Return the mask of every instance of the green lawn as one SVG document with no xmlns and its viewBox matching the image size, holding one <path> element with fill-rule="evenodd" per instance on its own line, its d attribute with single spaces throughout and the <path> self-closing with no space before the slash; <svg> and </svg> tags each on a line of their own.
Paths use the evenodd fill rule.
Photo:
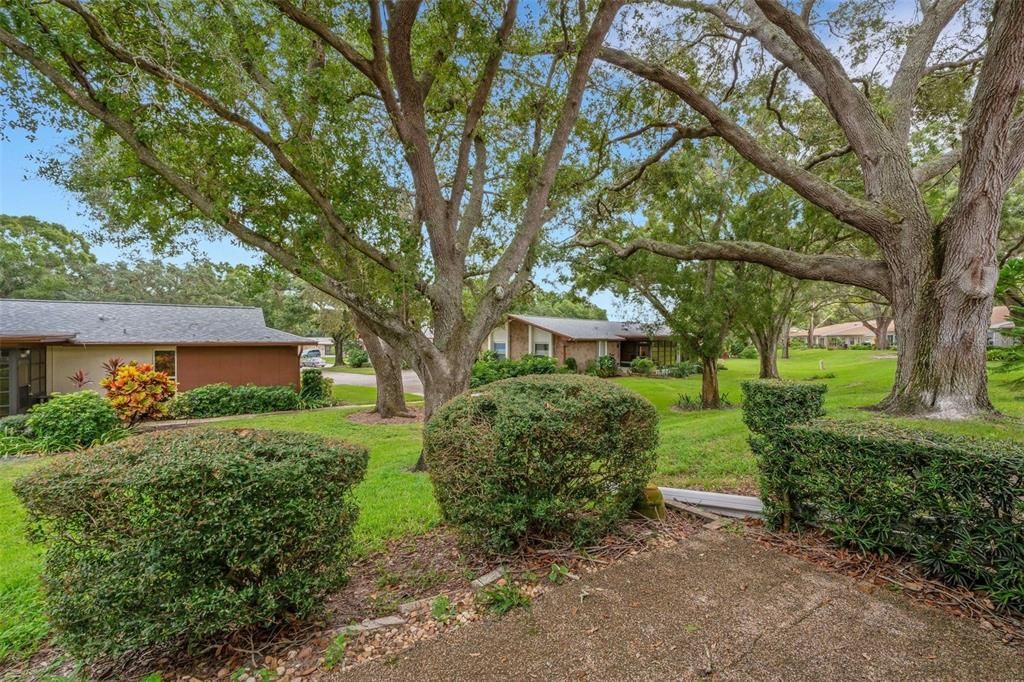
<svg viewBox="0 0 1024 682">
<path fill-rule="evenodd" d="M 30 653 L 48 629 L 42 610 L 38 576 L 42 562 L 41 552 L 25 540 L 24 511 L 11 489 L 14 479 L 45 463 L 49 458 L 0 463 L 0 662 L 15 652 Z"/>
<path fill-rule="evenodd" d="M 376 388 L 372 386 L 333 385 L 332 395 L 340 404 L 347 405 L 373 405 L 376 400 Z M 405 400 L 411 402 L 422 401 L 423 397 L 414 394 L 406 393 Z"/>
<path fill-rule="evenodd" d="M 374 368 L 370 366 L 367 366 L 356 368 L 348 366 L 330 366 L 325 369 L 333 371 L 356 374 L 371 375 L 375 374 Z"/>
<path fill-rule="evenodd" d="M 380 548 L 388 539 L 423 532 L 440 522 L 427 475 L 410 471 L 420 451 L 420 426 L 366 426 L 348 422 L 349 409 L 257 417 L 217 423 L 217 427 L 267 428 L 317 433 L 365 445 L 371 453 L 365 481 L 355 490 L 362 511 L 355 533 L 361 552 Z M 614 380 L 648 397 L 661 414 L 661 440 L 656 481 L 662 485 L 754 492 L 756 469 L 746 442 L 747 434 L 738 408 L 713 412 L 674 412 L 671 407 L 682 393 L 698 396 L 701 378 L 674 379 L 628 377 Z M 37 595 L 40 555 L 23 540 L 23 512 L 11 490 L 11 480 L 45 463 L 45 459 L 0 463 L 0 660 L 13 652 L 29 652 L 46 630 Z M 856 419 L 871 419 L 874 413 L 861 409 L 882 399 L 890 387 L 895 364 L 894 359 L 877 359 L 872 351 L 795 351 L 791 360 L 780 360 L 780 371 L 785 378 L 800 379 L 831 372 L 837 376 L 823 381 L 829 385 L 826 406 L 830 414 Z M 994 404 L 1010 418 L 952 423 L 899 420 L 947 432 L 1006 437 L 1024 440 L 1021 418 L 1024 414 L 1024 401 L 1016 400 L 1007 388 L 1005 375 L 995 375 L 989 385 Z M 733 403 L 740 400 L 740 381 L 757 376 L 757 360 L 727 360 L 720 379 L 722 391 Z M 334 397 L 352 404 L 373 404 L 376 391 L 371 387 L 335 386 Z"/>
<path fill-rule="evenodd" d="M 754 492 L 756 467 L 746 442 L 748 434 L 739 408 L 712 412 L 677 413 L 669 408 L 683 394 L 698 397 L 702 378 L 695 376 L 685 379 L 642 378 L 628 377 L 614 380 L 644 395 L 655 404 L 662 416 L 657 483 L 668 486 Z M 889 392 L 895 369 L 895 359 L 875 357 L 888 354 L 869 351 L 794 350 L 791 359 L 779 359 L 779 370 L 783 378 L 799 380 L 834 372 L 835 378 L 819 380 L 828 385 L 826 408 L 829 414 L 854 419 L 869 419 L 878 415 L 860 408 L 879 402 Z M 963 422 L 937 422 L 929 420 L 897 420 L 904 423 L 948 432 L 1024 439 L 1019 418 L 1024 415 L 1024 401 L 1016 400 L 1006 386 L 1006 375 L 995 374 L 990 377 L 990 395 L 997 408 L 1014 419 Z M 720 372 L 720 390 L 734 404 L 741 398 L 740 382 L 757 376 L 758 360 L 731 359 L 723 362 L 727 370 Z"/>
</svg>

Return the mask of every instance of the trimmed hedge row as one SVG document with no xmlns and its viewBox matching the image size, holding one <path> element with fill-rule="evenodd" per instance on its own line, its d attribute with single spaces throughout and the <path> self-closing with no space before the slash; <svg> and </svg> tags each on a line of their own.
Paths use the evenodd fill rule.
<svg viewBox="0 0 1024 682">
<path fill-rule="evenodd" d="M 470 385 L 474 388 L 497 381 L 513 377 L 542 374 L 555 374 L 559 368 L 556 360 L 550 357 L 526 354 L 518 360 L 511 360 L 502 358 L 492 351 L 486 351 L 481 354 L 472 367 Z"/>
<path fill-rule="evenodd" d="M 493 552 L 508 552 L 533 537 L 561 537 L 583 544 L 595 540 L 629 513 L 654 471 L 658 436 L 656 409 L 641 396 L 612 383 L 581 375 L 525 376 L 493 383 L 458 396 L 437 410 L 424 428 L 424 450 L 437 501 L 446 520 L 460 529 L 473 543 Z"/>
<path fill-rule="evenodd" d="M 945 435 L 872 422 L 847 422 L 821 418 L 824 387 L 774 382 L 746 382 L 743 387 L 745 398 L 745 420 L 752 429 L 751 446 L 759 461 L 761 492 L 768 524 L 785 527 L 812 524 L 823 526 L 837 541 L 868 551 L 906 554 L 930 573 L 953 583 L 986 590 L 996 603 L 1024 608 L 1024 447 L 1016 443 Z"/>
<path fill-rule="evenodd" d="M 168 411 L 173 418 L 180 419 L 204 418 L 242 414 L 295 410 L 301 407 L 300 395 L 290 386 L 263 386 L 251 385 L 233 386 L 223 383 L 216 383 L 198 387 L 178 394 L 169 402 Z"/>
<path fill-rule="evenodd" d="M 192 643 L 247 626 L 265 626 L 316 611 L 325 595 L 343 583 L 345 561 L 358 509 L 348 493 L 364 477 L 368 454 L 364 448 L 310 435 L 252 430 L 189 430 L 142 435 L 93 449 L 88 456 L 65 457 L 15 482 L 15 491 L 28 510 L 32 537 L 46 545 L 43 579 L 47 613 L 62 643 L 74 654 L 88 658 L 101 654 L 117 654 L 163 642 Z"/>
</svg>

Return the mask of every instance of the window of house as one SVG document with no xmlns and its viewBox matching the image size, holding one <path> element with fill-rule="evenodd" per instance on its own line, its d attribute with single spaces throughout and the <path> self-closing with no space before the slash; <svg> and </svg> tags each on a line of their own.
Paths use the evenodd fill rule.
<svg viewBox="0 0 1024 682">
<path fill-rule="evenodd" d="M 506 356 L 506 344 L 503 342 L 494 342 L 492 345 L 492 350 L 499 358 L 504 359 Z"/>
<path fill-rule="evenodd" d="M 598 356 L 603 356 L 608 355 L 608 347 L 607 340 L 598 340 Z"/>
<path fill-rule="evenodd" d="M 176 350 L 156 350 L 154 353 L 154 367 L 156 371 L 165 373 L 172 379 L 176 377 Z"/>
<path fill-rule="evenodd" d="M 550 353 L 550 343 L 534 343 L 534 354 L 537 355 L 548 356 Z"/>
</svg>

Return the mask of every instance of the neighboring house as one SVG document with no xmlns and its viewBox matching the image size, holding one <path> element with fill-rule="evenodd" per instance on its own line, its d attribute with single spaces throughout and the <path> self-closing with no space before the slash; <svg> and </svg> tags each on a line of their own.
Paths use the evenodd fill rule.
<svg viewBox="0 0 1024 682">
<path fill-rule="evenodd" d="M 307 341 L 301 346 L 300 351 L 302 352 L 315 349 L 320 350 L 323 356 L 331 355 L 335 355 L 334 348 L 334 340 L 330 337 L 311 337 L 305 340 Z"/>
<path fill-rule="evenodd" d="M 823 348 L 832 348 L 875 343 L 875 334 L 862 321 L 852 321 L 819 327 L 814 330 L 812 346 Z M 1009 309 L 1005 306 L 995 306 L 991 314 L 988 341 L 989 345 L 1003 347 L 1013 345 L 1014 339 L 1002 332 L 1015 326 L 1010 319 Z M 894 322 L 888 326 L 889 345 L 897 345 L 898 337 Z M 790 330 L 790 339 L 807 339 L 807 331 L 795 328 Z"/>
<path fill-rule="evenodd" d="M 124 362 L 150 363 L 176 379 L 180 391 L 211 383 L 299 386 L 299 348 L 312 340 L 267 327 L 260 308 L 240 307 L 0 299 L 0 416 L 23 412 L 53 392 L 71 392 L 78 389 L 71 377 L 80 370 L 90 382 L 82 388 L 103 391 L 99 384 L 105 374 L 102 365 L 114 356 Z"/>
<path fill-rule="evenodd" d="M 993 308 L 990 326 L 988 333 L 988 345 L 994 347 L 1008 347 L 1016 344 L 1016 339 L 1012 336 L 1006 335 L 1006 331 L 1015 327 L 1015 325 L 1011 319 L 1010 311 L 1007 306 L 997 306 Z"/>
<path fill-rule="evenodd" d="M 627 365 L 636 357 L 650 357 L 658 366 L 667 366 L 681 361 L 680 347 L 667 327 L 653 327 L 628 322 L 549 317 L 509 314 L 504 325 L 495 328 L 482 345 L 481 350 L 492 350 L 500 356 L 515 360 L 529 354 L 553 357 L 561 362 L 574 357 L 580 371 L 599 356 L 610 355 L 620 364 Z"/>
</svg>

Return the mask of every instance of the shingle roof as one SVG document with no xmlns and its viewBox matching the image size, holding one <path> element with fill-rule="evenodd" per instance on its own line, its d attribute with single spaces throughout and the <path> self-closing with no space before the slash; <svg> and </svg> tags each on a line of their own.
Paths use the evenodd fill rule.
<svg viewBox="0 0 1024 682">
<path fill-rule="evenodd" d="M 297 344 L 311 343 L 308 339 L 267 327 L 261 308 L 247 307 L 95 302 L 0 299 L 0 337 L 24 337 L 34 335 L 44 337 L 69 337 L 71 343 L 84 344 L 150 344 Z"/>
<path fill-rule="evenodd" d="M 633 338 L 669 337 L 673 334 L 667 326 L 646 325 L 630 322 L 550 317 L 509 314 L 510 318 L 519 320 L 548 331 L 574 340 L 623 340 Z"/>
<path fill-rule="evenodd" d="M 873 336 L 874 334 L 863 322 L 853 321 L 834 324 L 815 328 L 814 336 Z M 1007 306 L 994 306 L 990 318 L 990 329 L 1013 328 L 1013 322 L 1009 320 L 1009 310 Z M 790 332 L 790 337 L 799 336 L 806 336 L 807 330 L 792 328 Z M 895 322 L 890 322 L 888 332 L 895 332 Z"/>
</svg>

